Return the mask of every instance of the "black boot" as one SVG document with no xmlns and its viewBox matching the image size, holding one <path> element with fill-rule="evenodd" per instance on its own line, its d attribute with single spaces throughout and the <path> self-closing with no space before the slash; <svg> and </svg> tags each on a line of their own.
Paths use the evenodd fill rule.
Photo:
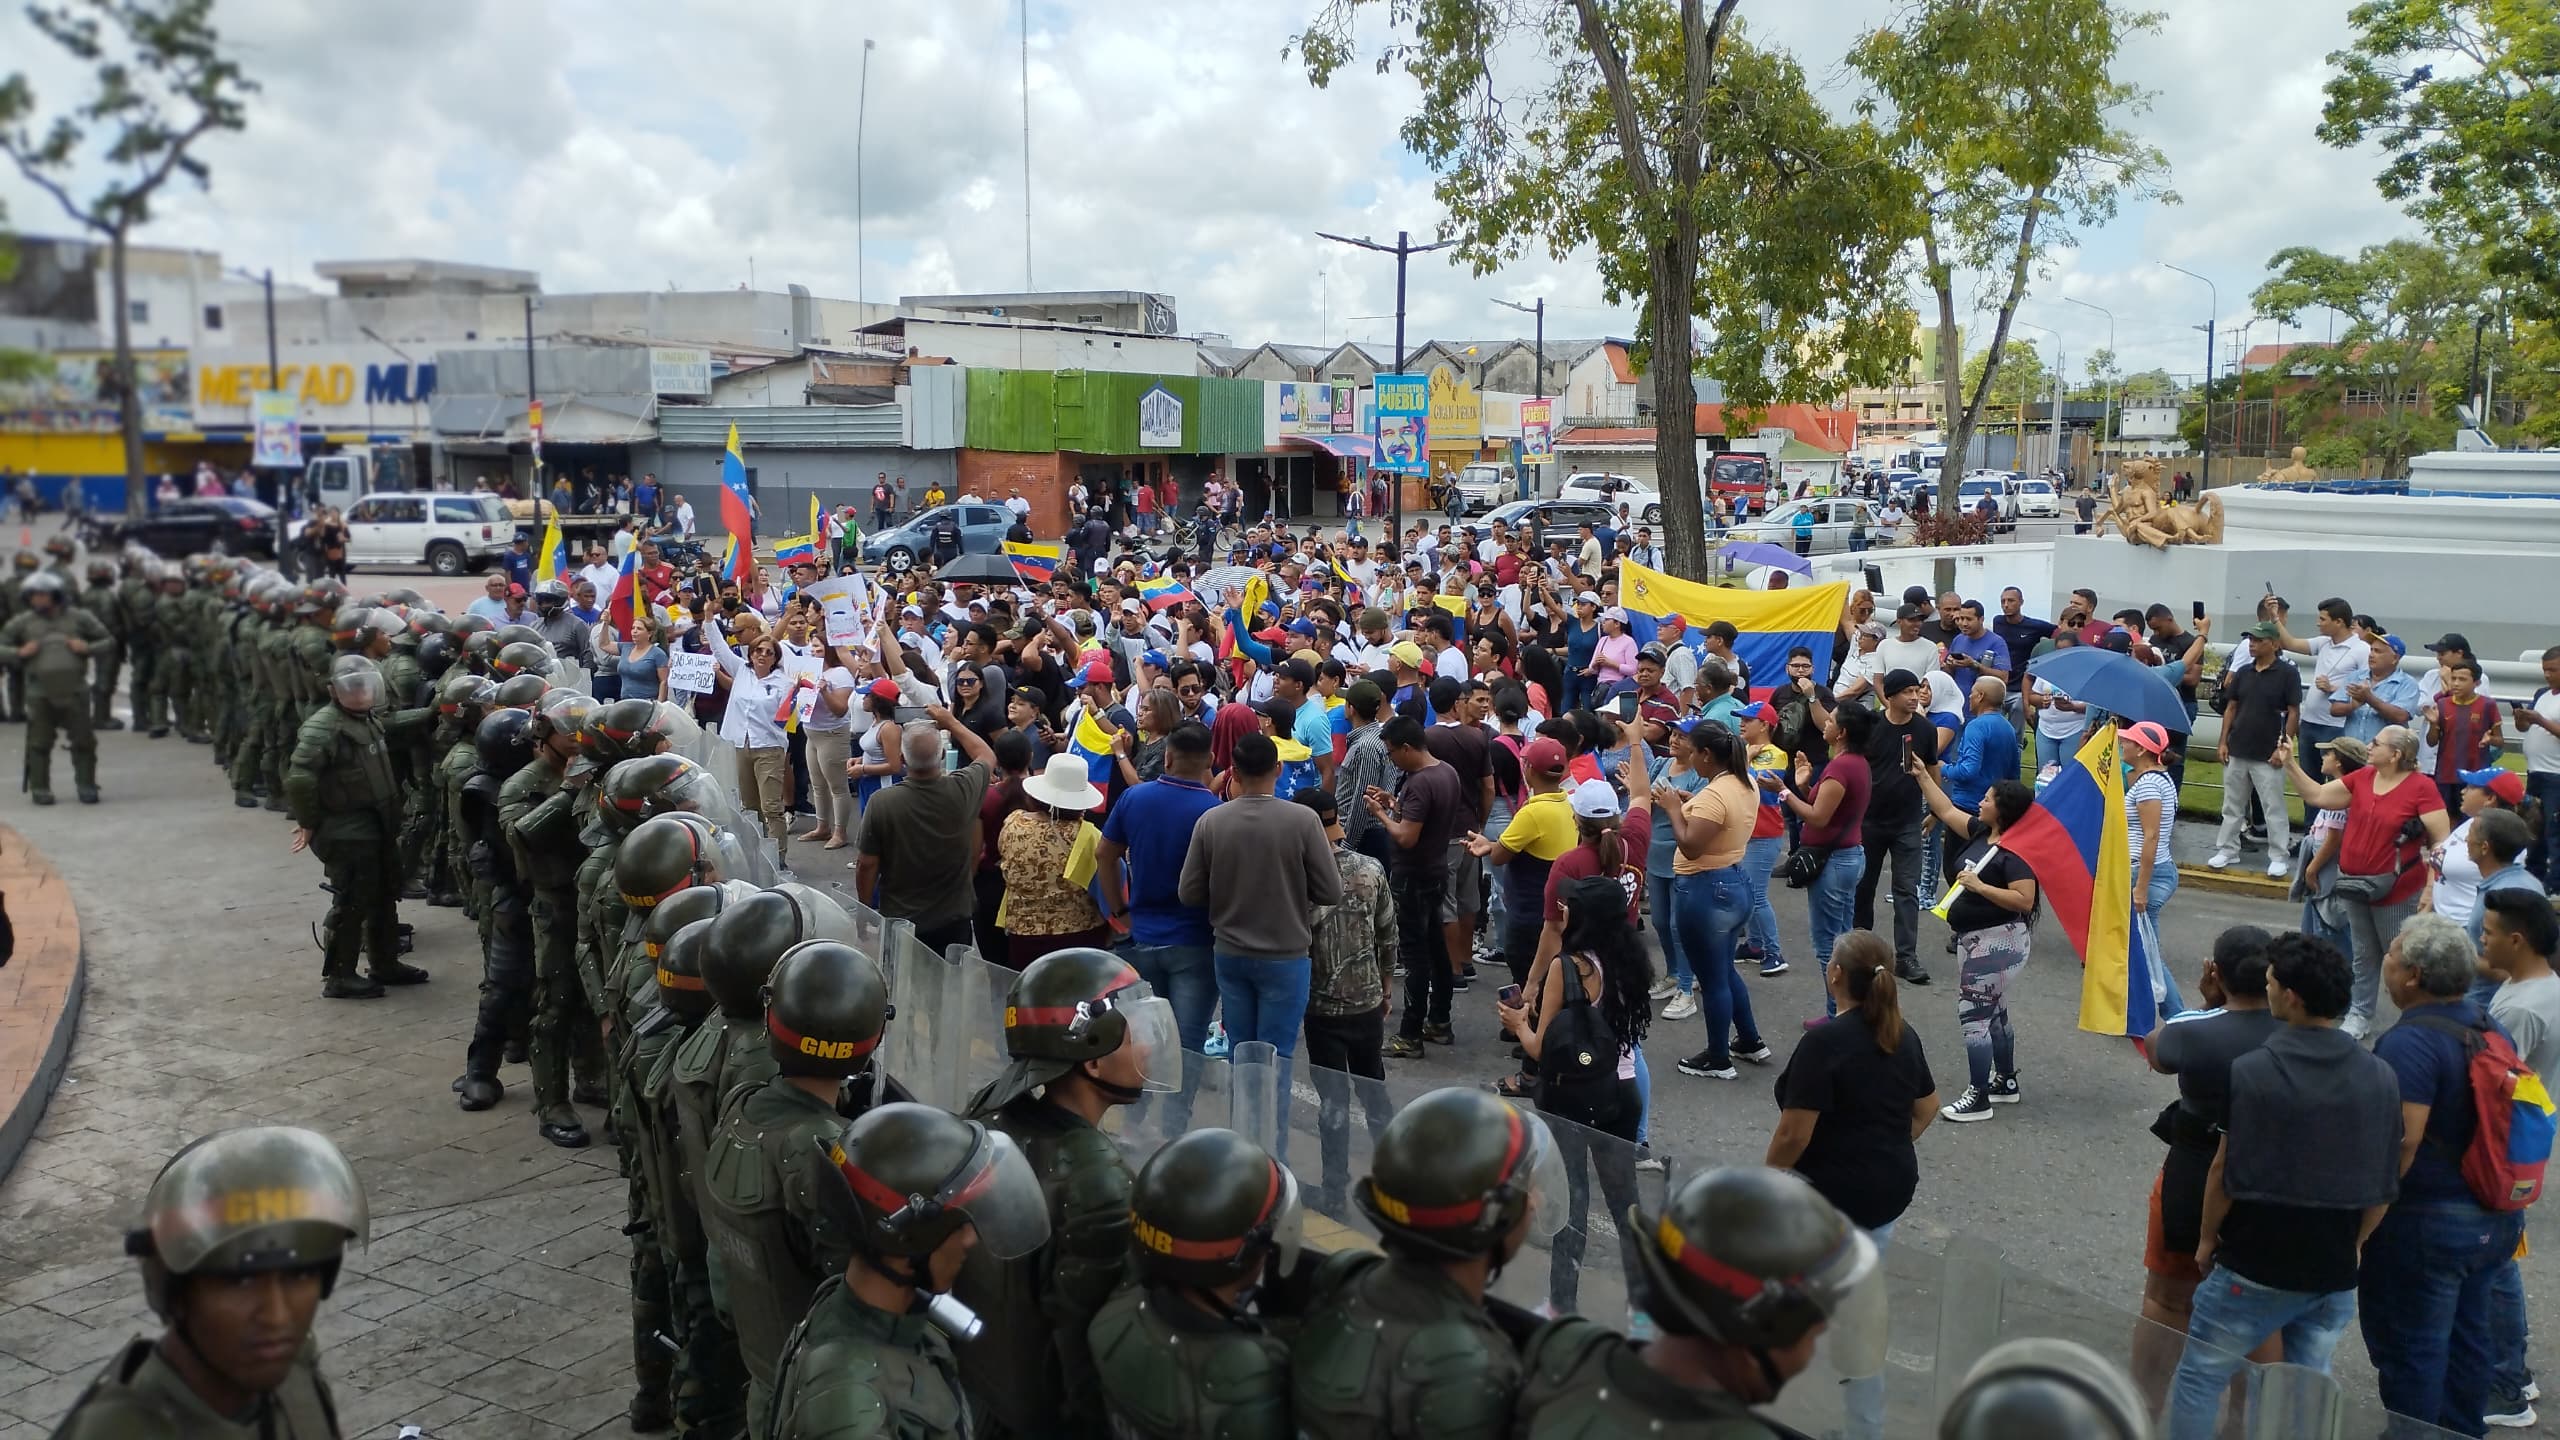
<svg viewBox="0 0 2560 1440">
<path fill-rule="evenodd" d="M 628 1422 L 632 1430 L 638 1433 L 657 1433 L 672 1429 L 674 1419 L 669 1401 L 663 1392 L 652 1388 L 644 1388 L 635 1392 L 628 1409 Z"/>
<path fill-rule="evenodd" d="M 111 716 L 93 720 L 93 729 L 99 731 L 121 731 L 127 728 L 124 720 Z"/>
<path fill-rule="evenodd" d="M 470 1112 L 485 1111 L 495 1106 L 504 1095 L 504 1087 L 495 1077 L 487 1076 L 464 1075 L 457 1083 L 459 1109 Z"/>
<path fill-rule="evenodd" d="M 542 1138 L 561 1148 L 583 1148 L 591 1144 L 589 1134 L 574 1112 L 564 1105 L 545 1110 L 537 1128 Z"/>
<path fill-rule="evenodd" d="M 375 981 L 350 975 L 332 975 L 324 979 L 323 996 L 329 999 L 369 999 L 382 997 L 385 993 L 383 986 Z"/>
<path fill-rule="evenodd" d="M 56 803 L 54 795 L 47 789 L 34 789 L 31 794 L 30 798 L 35 805 L 49 807 Z"/>
<path fill-rule="evenodd" d="M 395 961 L 375 966 L 371 973 L 372 980 L 382 985 L 410 985 L 426 983 L 430 978 L 429 972 L 421 968 Z"/>
<path fill-rule="evenodd" d="M 101 795 L 97 787 L 93 784 L 76 785 L 76 793 L 81 804 L 94 805 L 100 803 Z"/>
<path fill-rule="evenodd" d="M 235 794 L 235 806 L 239 808 L 257 808 L 259 803 L 253 795 L 243 794 Z"/>
</svg>

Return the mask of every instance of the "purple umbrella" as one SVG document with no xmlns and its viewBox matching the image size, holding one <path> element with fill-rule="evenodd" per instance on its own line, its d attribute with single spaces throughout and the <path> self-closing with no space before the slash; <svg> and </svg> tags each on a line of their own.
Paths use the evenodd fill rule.
<svg viewBox="0 0 2560 1440">
<path fill-rule="evenodd" d="M 1753 541 L 1736 541 L 1723 544 L 1717 552 L 1720 558 L 1731 564 L 1735 563 L 1771 566 L 1809 577 L 1814 573 L 1810 560 L 1797 555 L 1791 550 L 1775 544 Z"/>
</svg>

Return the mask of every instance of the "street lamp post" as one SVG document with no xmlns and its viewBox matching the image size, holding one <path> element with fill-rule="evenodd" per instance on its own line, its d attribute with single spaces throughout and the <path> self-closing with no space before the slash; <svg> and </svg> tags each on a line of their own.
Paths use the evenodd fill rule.
<svg viewBox="0 0 2560 1440">
<path fill-rule="evenodd" d="M 1394 358 L 1390 373 L 1401 374 L 1405 363 L 1407 267 L 1411 256 L 1454 246 L 1455 240 L 1444 240 L 1418 245 L 1410 241 L 1409 232 L 1400 230 L 1395 245 L 1387 246 L 1365 237 L 1354 238 L 1315 231 L 1320 238 L 1396 257 L 1396 286 Z M 1397 483 L 1391 486 L 1393 539 L 1399 546 L 1402 540 L 1403 490 L 1402 478 L 1398 477 Z M 1424 462 L 1428 466 L 1427 451 Z"/>
<path fill-rule="evenodd" d="M 1540 296 L 1533 307 L 1498 299 L 1494 303 L 1535 317 L 1533 398 L 1544 399 L 1543 332 L 1544 298 Z M 1524 474 L 1519 500 L 1531 499 L 1530 483 Z M 1540 462 L 1536 485 L 1537 491 L 1543 492 L 1544 462 Z"/>
<path fill-rule="evenodd" d="M 2109 367 L 2107 396 L 2099 434 L 2099 447 L 2093 447 L 2093 486 L 2103 443 L 2110 435 L 2116 403 L 2117 385 L 2114 317 L 2110 309 L 2066 296 L 2065 301 L 2097 312 L 2106 317 L 2109 329 L 2108 352 Z"/>
<path fill-rule="evenodd" d="M 2208 277 L 2165 261 L 2157 262 L 2164 267 L 2207 284 L 2209 292 L 2209 317 L 2207 323 L 2196 327 L 2204 331 L 2207 344 L 2203 396 L 2204 416 L 2197 483 L 2199 493 L 2210 486 L 2211 408 L 2210 387 L 2212 383 L 2216 328 L 2218 324 L 2218 289 Z"/>
<path fill-rule="evenodd" d="M 271 266 L 254 275 L 235 266 L 230 272 L 240 278 L 257 280 L 263 289 L 264 323 L 268 363 L 265 389 L 281 389 L 279 348 L 277 334 L 273 274 Z M 273 498 L 281 498 L 281 481 L 259 468 L 261 499 L 273 504 Z M 250 430 L 253 437 L 256 433 L 256 418 L 253 413 Z"/>
<path fill-rule="evenodd" d="M 857 106 L 857 130 L 855 164 L 855 181 L 857 214 L 856 237 L 856 289 L 858 307 L 867 297 L 864 266 L 864 234 L 865 208 L 863 170 L 865 131 L 867 119 L 867 84 L 868 64 L 876 42 L 866 37 L 863 42 Z"/>
</svg>

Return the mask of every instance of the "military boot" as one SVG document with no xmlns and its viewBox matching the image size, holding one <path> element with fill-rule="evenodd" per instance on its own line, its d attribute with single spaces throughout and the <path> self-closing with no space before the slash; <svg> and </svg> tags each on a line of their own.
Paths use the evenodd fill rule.
<svg viewBox="0 0 2560 1440">
<path fill-rule="evenodd" d="M 386 992 L 379 982 L 352 975 L 329 975 L 324 978 L 323 997 L 330 999 L 364 999 L 381 998 Z"/>
</svg>

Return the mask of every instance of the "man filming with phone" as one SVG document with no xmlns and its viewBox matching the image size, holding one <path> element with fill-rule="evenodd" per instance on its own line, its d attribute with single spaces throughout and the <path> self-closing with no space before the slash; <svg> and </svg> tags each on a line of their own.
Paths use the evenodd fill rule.
<svg viewBox="0 0 2560 1440">
<path fill-rule="evenodd" d="M 1887 671 L 1878 686 L 1883 708 L 1866 750 L 1873 781 L 1863 825 L 1867 867 L 1856 894 L 1855 923 L 1861 928 L 1875 930 L 1876 895 L 1888 856 L 1894 876 L 1889 894 L 1897 978 L 1914 985 L 1928 985 L 1931 979 L 1917 958 L 1924 809 L 1920 788 L 1908 771 L 1913 761 L 1934 771 L 1939 762 L 1936 725 L 1924 711 L 1929 689 L 1921 676 L 1906 668 Z"/>
</svg>

